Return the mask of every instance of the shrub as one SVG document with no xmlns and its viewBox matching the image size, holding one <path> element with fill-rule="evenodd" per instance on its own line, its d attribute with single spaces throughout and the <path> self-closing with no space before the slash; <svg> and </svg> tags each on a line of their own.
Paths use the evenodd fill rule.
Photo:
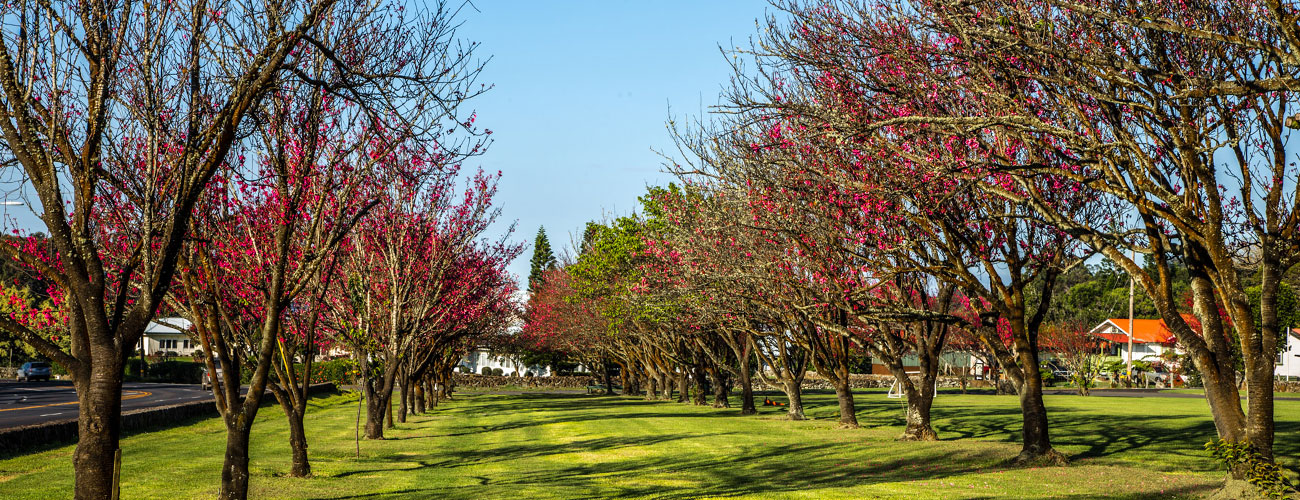
<svg viewBox="0 0 1300 500">
<path fill-rule="evenodd" d="M 322 361 L 313 361 L 312 366 L 312 373 L 309 379 L 311 384 L 333 383 L 337 386 L 350 385 L 354 384 L 358 373 L 355 361 L 349 358 L 339 358 L 334 360 Z M 295 364 L 296 376 L 303 377 L 304 364 Z"/>
<path fill-rule="evenodd" d="M 483 367 L 481 370 L 481 375 L 487 376 L 491 376 L 493 373 L 492 369 L 488 367 Z"/>
<path fill-rule="evenodd" d="M 199 384 L 204 366 L 203 364 L 189 361 L 164 361 L 151 364 L 147 367 L 146 380 L 153 382 L 187 384 Z"/>
<path fill-rule="evenodd" d="M 491 375 L 496 376 L 504 376 L 504 371 L 500 368 L 493 368 L 495 369 L 491 369 Z"/>
<path fill-rule="evenodd" d="M 1294 485 L 1286 476 L 1285 471 L 1275 463 L 1267 460 L 1248 443 L 1234 443 L 1223 440 L 1216 440 L 1205 443 L 1205 449 L 1210 455 L 1224 464 L 1230 471 L 1244 469 L 1245 479 L 1259 490 L 1261 494 L 1271 498 L 1290 498 L 1297 493 Z"/>
</svg>

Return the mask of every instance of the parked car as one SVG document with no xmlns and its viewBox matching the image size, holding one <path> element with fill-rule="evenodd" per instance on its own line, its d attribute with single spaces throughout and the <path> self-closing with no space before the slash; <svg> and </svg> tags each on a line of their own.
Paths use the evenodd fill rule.
<svg viewBox="0 0 1300 500">
<path fill-rule="evenodd" d="M 51 365 L 46 362 L 27 362 L 21 366 L 17 373 L 17 379 L 20 381 L 30 381 L 37 380 L 48 381 L 51 377 Z"/>
<path fill-rule="evenodd" d="M 202 372 L 201 383 L 202 388 L 206 390 L 211 389 L 213 385 L 213 380 L 207 366 L 205 365 Z M 216 369 L 216 374 L 219 381 L 222 374 L 222 369 L 220 359 L 213 359 L 214 365 Z"/>
</svg>

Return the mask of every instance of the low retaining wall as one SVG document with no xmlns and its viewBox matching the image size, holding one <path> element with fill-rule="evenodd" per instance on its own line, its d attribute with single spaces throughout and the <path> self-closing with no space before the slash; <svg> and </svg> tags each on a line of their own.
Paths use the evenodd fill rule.
<svg viewBox="0 0 1300 500">
<path fill-rule="evenodd" d="M 861 374 L 850 374 L 850 387 L 854 389 L 889 388 L 895 381 L 895 377 L 891 375 Z M 834 390 L 833 386 L 829 381 L 815 373 L 810 372 L 805 377 L 801 386 L 804 390 L 812 389 L 817 390 Z M 939 376 L 937 380 L 938 388 L 957 388 L 961 387 L 959 376 Z M 780 388 L 766 384 L 760 377 L 756 376 L 752 378 L 755 390 L 780 390 Z M 967 378 L 967 387 L 972 388 L 984 387 L 991 387 L 989 381 Z M 913 381 L 919 383 L 919 377 L 912 377 Z"/>
<path fill-rule="evenodd" d="M 74 418 L 0 430 L 0 456 L 6 456 L 41 447 L 72 443 L 78 441 L 78 421 Z M 122 434 L 166 428 L 182 424 L 194 418 L 214 417 L 219 415 L 214 400 L 183 403 L 128 411 L 121 415 Z M 332 393 L 338 391 L 333 383 L 311 385 L 308 394 Z M 274 396 L 268 392 L 263 399 L 264 404 L 275 404 Z"/>
<path fill-rule="evenodd" d="M 454 373 L 453 375 L 456 389 L 489 389 L 507 386 L 521 387 L 531 389 L 583 389 L 589 385 L 601 384 L 596 376 L 572 376 L 528 377 L 489 376 L 474 374 Z"/>
</svg>

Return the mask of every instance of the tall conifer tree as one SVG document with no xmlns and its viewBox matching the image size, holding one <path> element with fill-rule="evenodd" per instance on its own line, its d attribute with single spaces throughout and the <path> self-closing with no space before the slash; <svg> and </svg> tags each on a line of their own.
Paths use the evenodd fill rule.
<svg viewBox="0 0 1300 500">
<path fill-rule="evenodd" d="M 531 261 L 531 269 L 528 282 L 530 291 L 537 285 L 542 278 L 545 271 L 555 268 L 557 263 L 546 235 L 543 227 L 540 227 L 534 243 L 534 252 Z"/>
</svg>

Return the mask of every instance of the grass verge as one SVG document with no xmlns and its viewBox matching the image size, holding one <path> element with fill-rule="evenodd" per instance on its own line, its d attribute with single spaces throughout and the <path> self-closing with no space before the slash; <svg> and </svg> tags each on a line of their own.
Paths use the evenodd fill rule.
<svg viewBox="0 0 1300 500">
<path fill-rule="evenodd" d="M 780 408 L 763 408 L 759 416 L 739 417 L 737 409 L 722 410 L 671 403 L 578 394 L 468 394 L 388 431 L 388 441 L 361 441 L 361 456 L 355 456 L 356 399 L 349 395 L 315 399 L 307 423 L 315 478 L 285 478 L 289 465 L 286 423 L 276 407 L 263 408 L 253 432 L 251 497 L 272 498 L 630 498 L 1009 498 L 1195 498 L 1213 491 L 1224 476 L 1200 448 L 1215 433 L 1204 401 L 1198 399 L 1047 396 L 1055 444 L 1074 459 L 1069 467 L 1013 468 L 1007 462 L 1018 452 L 1019 413 L 1015 396 L 941 394 L 935 404 L 935 423 L 942 441 L 931 443 L 896 442 L 902 428 L 901 403 L 876 390 L 858 393 L 860 429 L 837 430 L 834 394 L 816 393 L 807 396 L 809 422 L 782 420 Z M 123 440 L 123 498 L 202 498 L 216 495 L 224 446 L 224 428 L 218 419 L 211 419 L 164 431 L 130 436 Z M 0 461 L 0 492 L 9 499 L 69 498 L 72 485 L 71 446 Z M 1278 401 L 1278 453 L 1285 465 L 1295 468 L 1300 441 L 1300 401 Z"/>
</svg>

